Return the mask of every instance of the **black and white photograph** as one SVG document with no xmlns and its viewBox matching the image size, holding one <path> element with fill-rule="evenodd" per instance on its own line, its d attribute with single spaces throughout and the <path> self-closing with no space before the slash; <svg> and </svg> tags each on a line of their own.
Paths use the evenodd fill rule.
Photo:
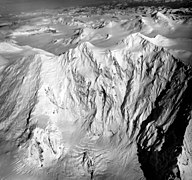
<svg viewBox="0 0 192 180">
<path fill-rule="evenodd" d="M 192 0 L 0 0 L 0 180 L 192 180 Z"/>
</svg>

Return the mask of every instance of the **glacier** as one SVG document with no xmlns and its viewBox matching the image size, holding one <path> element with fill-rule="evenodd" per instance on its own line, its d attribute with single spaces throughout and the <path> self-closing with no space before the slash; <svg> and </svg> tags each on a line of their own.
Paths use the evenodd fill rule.
<svg viewBox="0 0 192 180">
<path fill-rule="evenodd" d="M 178 38 L 173 41 L 177 47 L 172 46 L 169 31 L 178 33 L 177 29 L 181 28 L 180 24 L 173 22 L 162 13 L 157 12 L 155 18 L 161 18 L 159 24 L 167 22 L 168 26 L 162 32 L 157 24 L 151 27 L 147 24 L 154 19 L 145 17 L 139 18 L 136 22 L 127 27 L 128 22 L 122 21 L 123 25 L 112 23 L 102 26 L 103 30 L 85 28 L 77 32 L 70 43 L 74 44 L 61 53 L 57 54 L 35 47 L 17 44 L 9 41 L 0 43 L 0 175 L 1 179 L 18 180 L 69 180 L 75 179 L 110 180 L 150 180 L 177 179 L 192 180 L 192 138 L 191 134 L 192 126 L 191 117 L 192 113 L 192 83 L 191 52 L 189 48 L 180 49 Z M 116 34 L 122 26 L 127 31 L 121 34 Z M 182 43 L 189 47 L 191 41 L 183 39 Z M 107 39 L 103 40 L 106 44 L 101 42 L 100 38 L 105 38 L 104 34 L 108 34 Z M 133 31 L 132 25 L 136 27 Z M 26 36 L 25 32 L 22 36 Z"/>
</svg>

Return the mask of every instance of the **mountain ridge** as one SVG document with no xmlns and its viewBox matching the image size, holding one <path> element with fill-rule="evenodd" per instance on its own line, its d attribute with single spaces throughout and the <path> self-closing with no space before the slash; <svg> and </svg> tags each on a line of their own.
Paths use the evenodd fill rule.
<svg viewBox="0 0 192 180">
<path fill-rule="evenodd" d="M 21 107 L 20 103 L 30 108 L 22 121 L 21 117 L 19 122 L 28 122 L 22 125 L 23 132 L 18 131 L 15 136 L 10 132 L 9 128 L 5 130 L 11 141 L 15 138 L 21 137 L 21 140 L 17 141 L 20 148 L 18 149 L 13 162 L 13 173 L 28 175 L 32 174 L 39 177 L 43 177 L 47 179 L 56 178 L 55 169 L 61 168 L 59 164 L 69 161 L 63 168 L 70 169 L 72 174 L 70 175 L 60 173 L 60 178 L 70 176 L 74 178 L 94 178 L 101 179 L 104 177 L 111 179 L 124 179 L 129 178 L 133 179 L 144 178 L 139 163 L 145 164 L 145 160 L 140 159 L 140 155 L 147 150 L 156 149 L 161 152 L 161 149 L 164 145 L 164 136 L 173 122 L 178 110 L 175 110 L 171 120 L 167 120 L 168 114 L 172 112 L 174 108 L 179 107 L 182 95 L 186 91 L 188 79 L 187 71 L 190 71 L 190 67 L 184 65 L 173 57 L 168 51 L 163 48 L 154 45 L 147 41 L 136 33 L 127 37 L 125 41 L 125 45 L 120 47 L 117 51 L 100 51 L 89 43 L 83 42 L 74 49 L 71 49 L 59 57 L 46 55 L 46 53 L 28 56 L 9 65 L 2 70 L 4 73 L 1 79 L 2 86 L 6 86 L 10 91 L 7 95 L 2 91 L 0 97 L 2 104 L 1 108 L 10 109 L 5 115 L 5 110 L 1 109 L 2 114 L 1 127 L 4 120 L 11 123 L 14 120 L 16 107 Z M 4 77 L 12 77 L 15 72 L 21 72 L 25 69 L 26 75 L 19 74 L 13 79 Z M 119 165 L 122 169 L 114 175 L 112 169 Z M 17 102 L 14 107 L 4 106 L 11 101 Z M 161 118 L 165 118 L 164 123 L 154 117 L 157 112 Z M 166 103 L 167 109 L 160 111 L 161 103 Z M 31 92 L 31 98 L 26 98 L 25 92 Z M 75 170 L 78 166 L 81 174 L 77 175 Z M 106 162 L 113 162 L 108 168 Z M 73 158 L 77 156 L 80 159 L 77 161 Z M 133 170 L 128 164 L 132 162 Z M 172 108 L 173 101 L 177 104 Z M 103 159 L 97 158 L 98 153 Z M 139 153 L 137 156 L 137 147 L 139 147 Z M 123 161 L 124 163 L 120 165 L 118 161 Z M 30 83 L 30 90 L 26 91 Z M 22 128 L 19 124 L 15 128 Z M 28 63 L 30 70 L 26 69 Z M 18 92 L 17 87 L 22 87 Z M 19 103 L 14 98 L 20 99 Z M 154 132 L 152 137 L 149 132 Z M 164 175 L 162 171 L 159 176 Z M 168 99 L 171 105 L 167 104 Z M 144 175 L 147 174 L 144 168 Z M 110 156 L 111 152 L 115 156 Z M 52 176 L 47 172 L 52 172 Z M 127 168 L 130 170 L 126 173 Z M 26 140 L 22 138 L 26 136 Z M 22 70 L 17 70 L 17 67 Z M 158 106 L 160 109 L 156 110 Z"/>
</svg>

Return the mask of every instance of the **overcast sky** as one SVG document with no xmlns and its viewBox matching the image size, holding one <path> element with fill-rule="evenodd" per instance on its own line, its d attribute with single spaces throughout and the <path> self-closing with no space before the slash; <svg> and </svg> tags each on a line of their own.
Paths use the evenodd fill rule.
<svg viewBox="0 0 192 180">
<path fill-rule="evenodd" d="M 50 8 L 65 7 L 83 5 L 96 4 L 104 2 L 109 2 L 113 0 L 0 0 L 0 14 L 5 12 L 8 11 L 14 13 L 16 12 L 31 11 L 44 8 Z"/>
</svg>

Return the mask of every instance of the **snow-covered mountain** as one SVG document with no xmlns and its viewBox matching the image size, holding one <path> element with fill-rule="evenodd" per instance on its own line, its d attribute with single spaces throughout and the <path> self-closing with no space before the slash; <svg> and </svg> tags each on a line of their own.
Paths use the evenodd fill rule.
<svg viewBox="0 0 192 180">
<path fill-rule="evenodd" d="M 186 26 L 182 20 L 184 28 L 181 32 L 181 19 L 177 20 L 177 16 L 169 17 L 162 13 L 154 11 L 151 17 L 141 16 L 137 17 L 135 21 L 128 22 L 125 17 L 115 22 L 109 21 L 94 27 L 89 23 L 85 23 L 86 27 L 76 30 L 69 43 L 71 47 L 67 47 L 63 53 L 59 55 L 36 48 L 16 44 L 15 41 L 1 42 L 0 47 L 0 173 L 1 179 L 14 180 L 28 179 L 33 180 L 40 179 L 44 180 L 87 179 L 101 180 L 105 179 L 112 180 L 136 180 L 147 179 L 151 180 L 176 179 L 190 180 L 192 176 L 191 114 L 192 110 L 192 78 L 190 40 L 188 33 L 191 27 L 189 22 Z M 27 26 L 23 26 L 10 33 L 11 38 L 30 36 L 28 34 L 18 34 Z M 38 28 L 30 30 L 31 36 L 35 38 Z M 41 38 L 41 33 L 51 33 L 40 31 L 37 36 Z M 73 26 L 74 20 L 66 22 Z M 51 20 L 55 23 L 58 17 Z"/>
</svg>

